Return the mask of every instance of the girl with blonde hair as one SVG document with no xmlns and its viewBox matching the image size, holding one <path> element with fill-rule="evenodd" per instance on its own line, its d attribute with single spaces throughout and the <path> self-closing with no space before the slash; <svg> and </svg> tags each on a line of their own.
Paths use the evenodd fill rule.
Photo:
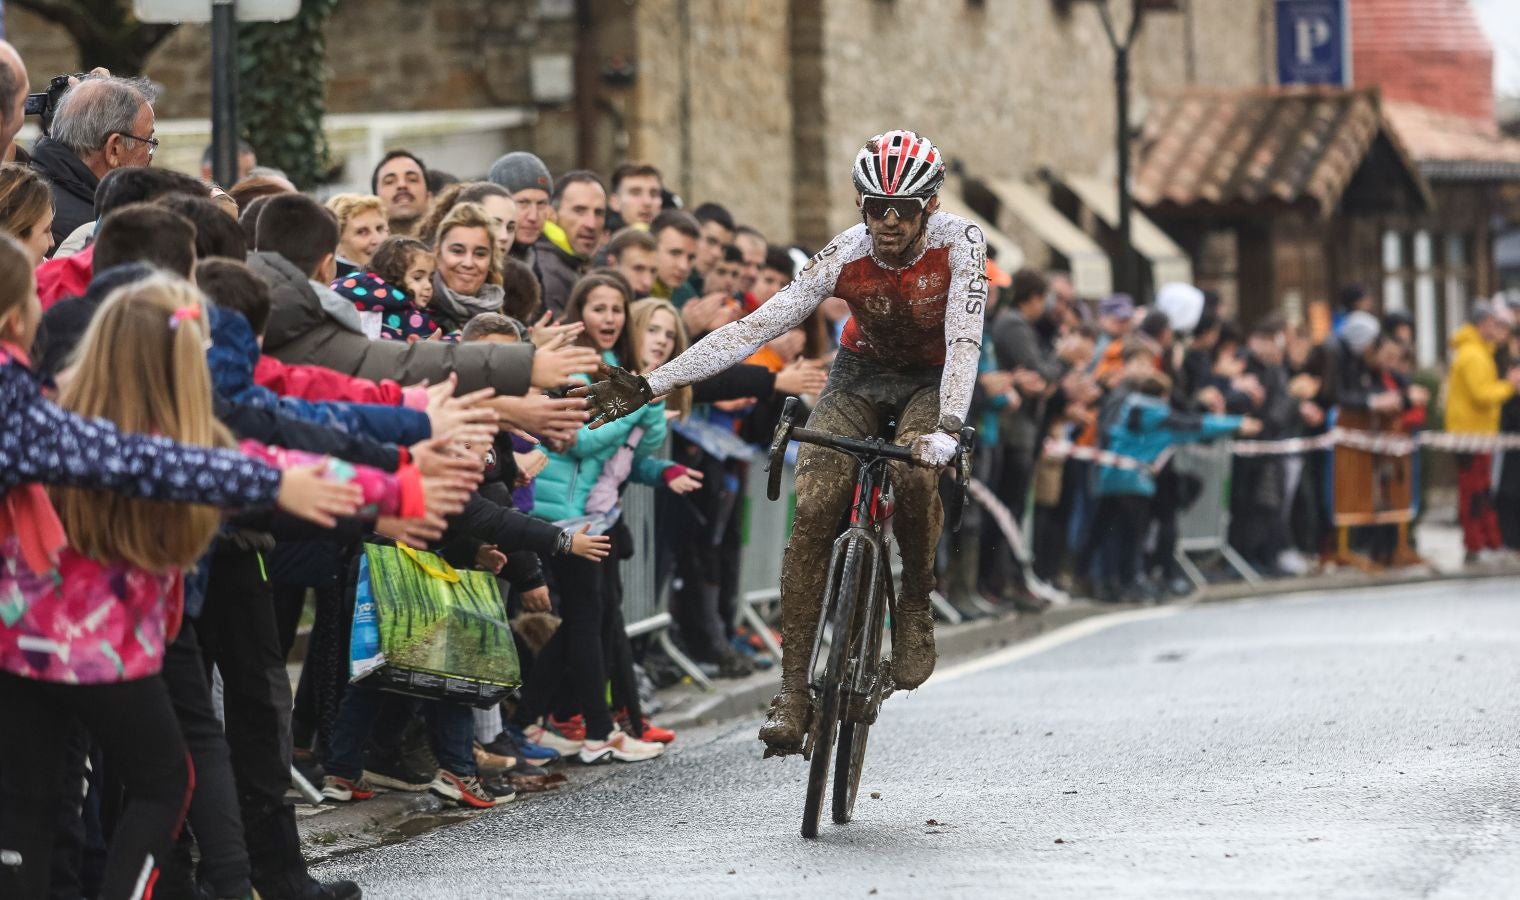
<svg viewBox="0 0 1520 900">
<path fill-rule="evenodd" d="M 130 795 L 106 860 L 102 897 L 134 897 L 153 881 L 182 819 L 192 778 L 185 747 L 160 670 L 165 644 L 179 628 L 184 569 L 199 559 L 218 527 L 219 516 L 210 506 L 168 506 L 164 501 L 255 508 L 273 503 L 326 527 L 366 501 L 394 507 L 400 492 L 373 472 L 358 472 L 357 484 L 339 484 L 317 464 L 281 472 L 264 460 L 294 461 L 254 445 L 231 451 L 231 438 L 212 416 L 200 295 L 187 283 L 165 274 L 123 287 L 109 296 L 85 336 L 78 372 L 62 393 L 62 409 L 43 400 L 27 367 L 25 350 L 39 315 L 34 283 L 20 246 L 0 237 L 0 482 L 0 597 L 6 598 L 0 624 L 0 707 L 28 727 L 0 729 L 0 847 L 10 864 L 0 867 L 0 892 L 9 897 L 45 895 L 53 835 L 35 823 L 49 821 L 64 798 L 65 745 L 77 720 L 109 754 Z M 53 500 L 39 484 L 54 483 Z"/>
<path fill-rule="evenodd" d="M 638 373 L 645 376 L 687 349 L 689 341 L 677 308 L 667 300 L 647 298 L 635 302 L 630 306 L 628 331 L 632 347 L 632 364 Z M 684 419 L 690 412 L 692 400 L 690 386 L 676 389 L 664 398 L 667 415 Z"/>
</svg>

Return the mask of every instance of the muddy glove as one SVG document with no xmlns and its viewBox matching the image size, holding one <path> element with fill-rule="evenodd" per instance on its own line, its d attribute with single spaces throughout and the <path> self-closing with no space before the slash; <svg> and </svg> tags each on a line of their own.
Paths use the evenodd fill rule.
<svg viewBox="0 0 1520 900">
<path fill-rule="evenodd" d="M 910 446 L 910 451 L 915 461 L 921 465 L 931 467 L 942 467 L 950 464 L 959 450 L 960 440 L 955 436 L 939 431 L 921 435 L 913 440 Z"/>
<path fill-rule="evenodd" d="M 568 396 L 586 398 L 593 417 L 590 426 L 593 430 L 608 422 L 627 416 L 652 401 L 653 395 L 646 379 L 621 368 L 603 365 L 597 371 L 598 382 L 572 390 Z"/>
</svg>

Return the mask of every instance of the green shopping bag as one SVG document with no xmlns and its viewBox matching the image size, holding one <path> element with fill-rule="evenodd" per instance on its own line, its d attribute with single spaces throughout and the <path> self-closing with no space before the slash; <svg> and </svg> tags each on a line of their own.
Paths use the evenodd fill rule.
<svg viewBox="0 0 1520 900">
<path fill-rule="evenodd" d="M 437 555 L 405 546 L 368 543 L 358 561 L 351 647 L 351 679 L 410 696 L 461 702 L 485 708 L 500 702 L 521 680 L 514 639 L 495 576 L 482 571 L 458 571 Z"/>
</svg>

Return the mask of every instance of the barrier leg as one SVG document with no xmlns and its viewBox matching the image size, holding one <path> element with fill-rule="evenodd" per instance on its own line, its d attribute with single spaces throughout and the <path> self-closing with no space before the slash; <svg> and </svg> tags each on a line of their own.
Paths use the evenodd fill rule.
<svg viewBox="0 0 1520 900">
<path fill-rule="evenodd" d="M 315 806 L 323 803 L 324 797 L 292 764 L 290 768 L 291 784 L 302 796 L 308 803 Z"/>
<path fill-rule="evenodd" d="M 1202 590 L 1207 587 L 1208 583 L 1202 572 L 1190 558 L 1185 550 L 1180 547 L 1174 551 L 1174 558 L 1185 575 L 1194 585 L 1196 589 Z"/>
<path fill-rule="evenodd" d="M 660 646 L 670 659 L 698 685 L 703 691 L 711 691 L 713 686 L 711 681 L 692 660 L 674 645 L 670 638 L 667 630 L 661 629 L 657 634 L 657 640 Z"/>
<path fill-rule="evenodd" d="M 963 617 L 950 603 L 946 597 L 937 590 L 933 590 L 930 594 L 931 603 L 934 609 L 951 625 L 959 624 L 963 621 Z"/>
<path fill-rule="evenodd" d="M 1429 562 L 1411 548 L 1409 533 L 1410 526 L 1408 522 L 1402 522 L 1397 525 L 1398 533 L 1396 546 L 1390 561 L 1390 567 L 1403 567 L 1430 566 Z"/>
<path fill-rule="evenodd" d="M 750 603 L 746 601 L 741 603 L 740 617 L 760 638 L 769 653 L 779 662 L 782 652 L 780 644 L 775 638 L 772 630 Z"/>
<path fill-rule="evenodd" d="M 1262 578 L 1246 560 L 1242 557 L 1227 543 L 1220 543 L 1220 552 L 1226 560 L 1245 580 L 1248 584 L 1257 585 L 1262 584 Z"/>
</svg>

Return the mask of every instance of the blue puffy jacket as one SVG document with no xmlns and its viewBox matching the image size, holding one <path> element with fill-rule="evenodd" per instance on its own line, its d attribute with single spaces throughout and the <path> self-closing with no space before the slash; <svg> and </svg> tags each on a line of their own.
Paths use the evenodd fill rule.
<svg viewBox="0 0 1520 900">
<path fill-rule="evenodd" d="M 562 453 L 548 452 L 549 463 L 534 481 L 534 503 L 532 515 L 552 522 L 583 516 L 588 495 L 596 483 L 607 460 L 626 442 L 634 428 L 643 428 L 644 432 L 635 449 L 635 458 L 630 479 L 635 482 L 656 486 L 662 483 L 663 473 L 675 463 L 656 457 L 665 443 L 667 432 L 664 402 L 656 402 L 645 406 L 626 417 L 608 423 L 594 430 L 584 425 L 578 430 L 575 443 Z M 611 365 L 618 365 L 617 358 L 607 351 L 602 357 Z"/>
<path fill-rule="evenodd" d="M 1105 447 L 1117 454 L 1152 464 L 1168 446 L 1180 443 L 1204 441 L 1232 434 L 1239 429 L 1243 417 L 1230 415 L 1192 415 L 1175 412 L 1165 400 L 1147 395 L 1126 384 L 1107 399 L 1100 425 Z M 1148 469 L 1124 469 L 1103 465 L 1098 467 L 1095 490 L 1097 495 L 1130 495 L 1153 496 L 1156 488 L 1153 473 Z"/>
<path fill-rule="evenodd" d="M 341 402 L 308 401 L 280 396 L 254 383 L 254 372 L 261 352 L 251 327 L 240 313 L 208 306 L 213 345 L 207 354 L 214 388 L 221 397 L 238 404 L 273 410 L 297 419 L 337 429 L 383 442 L 410 445 L 430 438 L 431 426 L 425 413 L 401 407 Z"/>
</svg>

